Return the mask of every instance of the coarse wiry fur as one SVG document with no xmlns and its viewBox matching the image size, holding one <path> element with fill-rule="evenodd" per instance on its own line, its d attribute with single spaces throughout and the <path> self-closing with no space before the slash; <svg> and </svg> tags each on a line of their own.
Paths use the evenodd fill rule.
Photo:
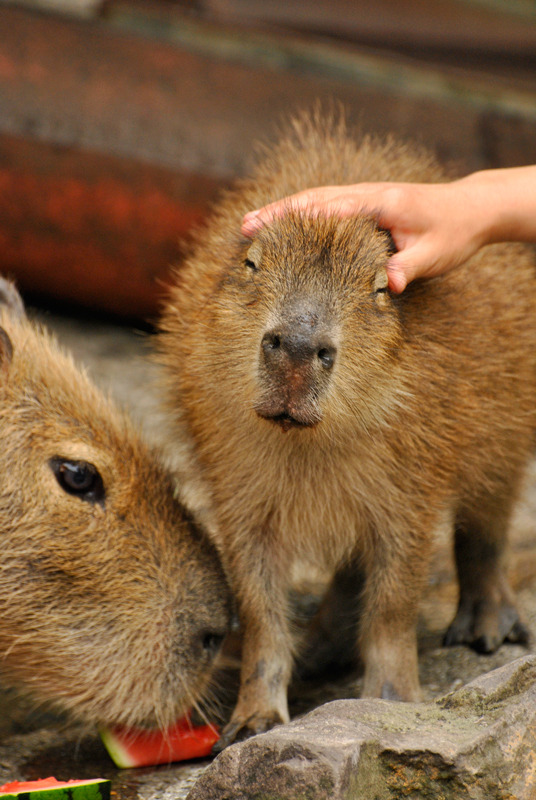
<svg viewBox="0 0 536 800">
<path fill-rule="evenodd" d="M 245 212 L 310 186 L 368 181 L 443 181 L 446 176 L 431 156 L 390 139 L 363 138 L 359 144 L 347 132 L 343 120 L 316 115 L 296 117 L 287 135 L 271 150 L 267 150 L 254 173 L 226 195 L 198 236 L 189 259 L 182 265 L 161 322 L 160 357 L 167 369 L 168 403 L 177 421 L 178 442 L 190 441 L 193 469 L 206 482 L 216 507 L 219 546 L 237 595 L 244 636 L 241 687 L 238 702 L 221 744 L 288 718 L 286 688 L 292 666 L 287 594 L 293 561 L 306 558 L 328 566 L 361 594 L 358 645 L 365 666 L 364 695 L 412 699 L 419 697 L 415 625 L 418 603 L 426 580 L 433 531 L 446 514 L 453 520 L 460 587 L 459 609 L 446 637 L 449 643 L 468 641 L 481 650 L 493 650 L 506 638 L 523 640 L 526 635 L 504 576 L 505 531 L 534 438 L 536 398 L 536 272 L 529 248 L 514 244 L 489 246 L 451 274 L 410 285 L 400 297 L 388 293 L 385 267 L 391 241 L 369 218 L 320 218 L 293 210 L 261 229 L 251 242 L 240 237 L 241 220 Z M 287 335 L 292 346 L 282 353 Z"/>
<path fill-rule="evenodd" d="M 174 496 L 173 484 L 126 417 L 81 373 L 44 330 L 27 321 L 14 287 L 2 280 L 0 315 L 0 528 L 2 535 L 0 614 L 0 678 L 2 682 L 30 693 L 37 702 L 50 702 L 87 723 L 166 726 L 196 701 L 207 686 L 218 644 L 227 629 L 231 610 L 227 583 L 213 547 Z M 51 460 L 89 463 L 99 472 L 103 490 L 97 496 L 67 493 L 54 473 Z"/>
</svg>

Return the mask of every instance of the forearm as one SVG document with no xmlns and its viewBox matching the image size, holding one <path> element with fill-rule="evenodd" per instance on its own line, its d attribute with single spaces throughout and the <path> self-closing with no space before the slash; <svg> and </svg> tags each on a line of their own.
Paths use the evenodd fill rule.
<svg viewBox="0 0 536 800">
<path fill-rule="evenodd" d="M 480 244 L 485 244 L 503 241 L 527 241 L 536 242 L 536 166 L 528 166 L 503 169 L 485 170 L 474 173 L 458 181 L 458 185 L 471 200 L 470 205 L 474 212 L 475 234 L 480 238 Z"/>
</svg>

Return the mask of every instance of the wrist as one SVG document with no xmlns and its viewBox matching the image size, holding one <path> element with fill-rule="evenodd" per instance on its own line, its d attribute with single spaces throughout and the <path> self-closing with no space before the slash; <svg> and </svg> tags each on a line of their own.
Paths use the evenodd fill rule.
<svg viewBox="0 0 536 800">
<path fill-rule="evenodd" d="M 460 208 L 466 226 L 470 231 L 476 249 L 488 244 L 503 240 L 504 220 L 504 212 L 501 201 L 500 191 L 497 186 L 497 170 L 483 170 L 471 174 L 457 181 L 459 188 L 463 190 L 464 198 Z"/>
<path fill-rule="evenodd" d="M 480 241 L 481 245 L 504 241 L 536 241 L 536 166 L 478 171 L 458 181 L 471 196 L 474 217 L 472 221 Z"/>
</svg>

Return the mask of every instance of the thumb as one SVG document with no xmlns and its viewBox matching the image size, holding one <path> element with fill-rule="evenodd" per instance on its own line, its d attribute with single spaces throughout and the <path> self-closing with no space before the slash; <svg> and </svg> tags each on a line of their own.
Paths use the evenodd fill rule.
<svg viewBox="0 0 536 800">
<path fill-rule="evenodd" d="M 435 263 L 434 251 L 429 242 L 419 240 L 418 242 L 394 254 L 388 261 L 386 267 L 388 277 L 389 289 L 396 293 L 401 293 L 411 281 L 418 277 L 432 274 L 431 270 Z"/>
<path fill-rule="evenodd" d="M 403 292 L 407 285 L 415 276 L 408 267 L 406 263 L 399 258 L 399 253 L 389 259 L 387 263 L 386 268 L 388 279 L 388 286 L 390 290 L 397 294 Z"/>
</svg>

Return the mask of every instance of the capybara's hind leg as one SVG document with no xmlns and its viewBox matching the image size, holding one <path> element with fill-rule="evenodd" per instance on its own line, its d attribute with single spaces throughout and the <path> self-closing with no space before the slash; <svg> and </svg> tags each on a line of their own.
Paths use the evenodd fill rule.
<svg viewBox="0 0 536 800">
<path fill-rule="evenodd" d="M 356 665 L 358 657 L 356 641 L 364 579 L 360 564 L 356 561 L 348 561 L 339 567 L 308 630 L 304 644 L 297 661 L 297 672 L 300 677 L 305 679 L 344 672 Z"/>
<path fill-rule="evenodd" d="M 509 511 L 495 508 L 486 518 L 476 519 L 474 515 L 464 514 L 459 516 L 455 531 L 455 555 L 459 584 L 459 601 L 456 615 L 445 636 L 444 642 L 446 646 L 462 643 L 468 644 L 478 652 L 493 653 L 504 641 L 526 643 L 528 639 L 528 630 L 520 619 L 505 571 L 506 532 L 509 519 Z"/>
</svg>

